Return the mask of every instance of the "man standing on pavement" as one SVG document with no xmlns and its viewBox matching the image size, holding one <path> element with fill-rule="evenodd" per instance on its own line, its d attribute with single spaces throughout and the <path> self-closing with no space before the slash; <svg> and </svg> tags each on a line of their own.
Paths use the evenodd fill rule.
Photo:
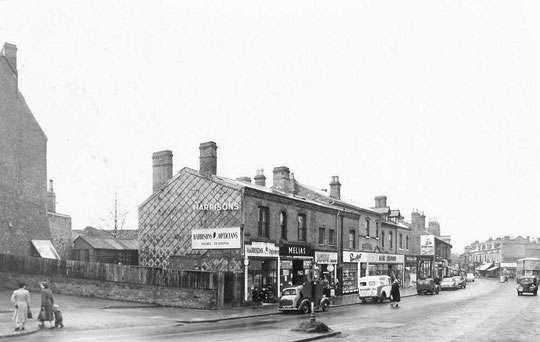
<svg viewBox="0 0 540 342">
<path fill-rule="evenodd" d="M 400 286 L 398 278 L 395 278 L 392 284 L 391 291 L 390 296 L 391 294 L 391 298 L 392 304 L 391 302 L 391 307 L 399 307 L 400 297 L 400 290 L 399 288 Z"/>
</svg>

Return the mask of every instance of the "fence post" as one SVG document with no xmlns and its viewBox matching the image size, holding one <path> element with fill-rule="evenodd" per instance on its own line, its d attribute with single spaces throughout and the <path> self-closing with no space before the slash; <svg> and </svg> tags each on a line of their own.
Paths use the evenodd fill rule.
<svg viewBox="0 0 540 342">
<path fill-rule="evenodd" d="M 218 272 L 217 297 L 217 308 L 220 309 L 224 307 L 224 296 L 225 290 L 224 292 L 225 284 L 225 277 L 224 272 Z"/>
</svg>

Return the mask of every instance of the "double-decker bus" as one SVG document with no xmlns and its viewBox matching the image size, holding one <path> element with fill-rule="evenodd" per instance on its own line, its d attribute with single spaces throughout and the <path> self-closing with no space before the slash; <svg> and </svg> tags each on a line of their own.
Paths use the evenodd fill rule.
<svg viewBox="0 0 540 342">
<path fill-rule="evenodd" d="M 525 258 L 517 260 L 516 277 L 518 278 L 521 276 L 529 275 L 530 276 L 534 276 L 539 279 L 540 279 L 540 258 Z"/>
</svg>

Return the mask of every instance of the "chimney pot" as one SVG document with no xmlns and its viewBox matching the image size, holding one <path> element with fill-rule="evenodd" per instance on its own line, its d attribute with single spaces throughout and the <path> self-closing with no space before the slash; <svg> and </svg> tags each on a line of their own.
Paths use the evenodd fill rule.
<svg viewBox="0 0 540 342">
<path fill-rule="evenodd" d="M 153 193 L 158 192 L 161 188 L 168 180 L 172 178 L 173 159 L 173 155 L 172 151 L 168 150 L 163 151 L 155 152 L 152 157 L 153 161 Z"/>
<path fill-rule="evenodd" d="M 53 187 L 53 181 L 51 178 L 49 181 L 49 188 L 47 192 L 47 211 L 52 213 L 56 213 L 56 196 Z"/>
<path fill-rule="evenodd" d="M 340 192 L 341 184 L 338 176 L 334 176 L 330 177 L 332 178 L 330 185 L 330 197 L 336 199 L 340 200 L 341 196 Z"/>
</svg>

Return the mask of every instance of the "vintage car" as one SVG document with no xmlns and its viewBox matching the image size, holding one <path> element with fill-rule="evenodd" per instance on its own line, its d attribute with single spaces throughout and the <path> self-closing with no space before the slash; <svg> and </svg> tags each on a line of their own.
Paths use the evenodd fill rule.
<svg viewBox="0 0 540 342">
<path fill-rule="evenodd" d="M 475 277 L 473 273 L 467 273 L 466 276 L 466 281 L 469 282 L 473 282 L 475 281 Z"/>
<path fill-rule="evenodd" d="M 364 303 L 368 300 L 374 301 L 378 301 L 381 303 L 390 298 L 391 286 L 391 277 L 384 275 L 379 275 L 375 276 L 369 276 L 363 277 L 359 279 L 359 299 Z"/>
<path fill-rule="evenodd" d="M 461 288 L 465 289 L 467 284 L 466 285 L 466 280 L 465 276 L 461 275 L 457 276 L 452 277 L 456 280 L 458 288 Z"/>
<path fill-rule="evenodd" d="M 458 283 L 458 281 L 453 277 L 445 277 L 441 282 L 440 286 L 442 291 L 443 290 L 453 289 L 457 290 L 459 288 Z"/>
<path fill-rule="evenodd" d="M 520 296 L 524 293 L 531 293 L 535 296 L 537 295 L 539 283 L 538 278 L 537 278 L 533 276 L 522 276 L 517 279 L 518 286 L 517 284 L 517 292 L 518 296 Z"/>
<path fill-rule="evenodd" d="M 311 311 L 311 296 L 307 293 L 303 293 L 311 290 L 306 287 L 304 290 L 304 285 L 299 285 L 297 286 L 288 287 L 282 290 L 282 295 L 279 302 L 278 310 L 285 313 L 295 312 L 310 313 Z M 315 284 L 315 295 L 314 308 L 317 310 L 327 311 L 329 308 L 330 302 L 329 298 L 322 294 L 323 290 L 322 284 Z"/>
<path fill-rule="evenodd" d="M 435 281 L 433 278 L 426 278 L 422 279 L 417 280 L 417 291 L 418 295 L 420 295 L 424 293 L 437 294 L 439 293 L 439 286 Z"/>
</svg>

